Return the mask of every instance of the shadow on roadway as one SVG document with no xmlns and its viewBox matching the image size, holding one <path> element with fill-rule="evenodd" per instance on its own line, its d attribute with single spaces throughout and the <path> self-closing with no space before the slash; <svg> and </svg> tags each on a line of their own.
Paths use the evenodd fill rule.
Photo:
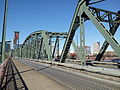
<svg viewBox="0 0 120 90">
<path fill-rule="evenodd" d="M 40 69 L 32 69 L 21 71 L 20 73 L 30 72 L 31 71 L 35 71 L 33 70 L 38 71 L 43 70 L 51 67 L 52 66 L 47 66 L 49 67 L 45 67 Z"/>
</svg>

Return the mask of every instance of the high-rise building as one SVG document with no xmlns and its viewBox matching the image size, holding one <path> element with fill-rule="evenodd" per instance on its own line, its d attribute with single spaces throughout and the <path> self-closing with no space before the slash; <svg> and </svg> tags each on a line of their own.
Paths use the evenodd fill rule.
<svg viewBox="0 0 120 90">
<path fill-rule="evenodd" d="M 85 46 L 84 48 L 86 56 L 89 55 L 91 55 L 91 46 Z M 80 50 L 80 46 L 78 46 L 78 50 Z"/>
<path fill-rule="evenodd" d="M 93 54 L 98 54 L 100 49 L 100 42 L 97 42 L 93 43 Z"/>
<path fill-rule="evenodd" d="M 5 41 L 5 46 L 4 57 L 5 59 L 8 58 L 9 54 L 10 56 L 11 46 L 11 41 Z M 2 48 L 2 42 L 0 42 L 0 59 L 2 54 L 1 48 L 2 50 L 1 46 Z"/>
<path fill-rule="evenodd" d="M 85 46 L 84 50 L 85 48 L 85 54 L 87 55 L 91 55 L 91 47 L 89 46 Z"/>
<path fill-rule="evenodd" d="M 11 49 L 11 41 L 6 41 L 5 44 L 5 52 L 9 52 Z M 1 50 L 2 42 L 0 42 L 0 53 L 1 55 Z"/>
</svg>

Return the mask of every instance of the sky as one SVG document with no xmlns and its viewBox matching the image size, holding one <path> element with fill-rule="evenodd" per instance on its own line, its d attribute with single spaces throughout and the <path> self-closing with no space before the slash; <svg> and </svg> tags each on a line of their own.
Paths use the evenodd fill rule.
<svg viewBox="0 0 120 90">
<path fill-rule="evenodd" d="M 68 32 L 75 10 L 78 0 L 9 0 L 9 6 L 8 13 L 6 39 L 7 40 L 13 41 L 14 33 L 14 31 L 19 31 L 20 33 L 20 43 L 23 43 L 26 37 L 31 33 L 35 31 L 41 30 L 45 30 L 53 32 Z M 90 21 L 87 21 L 85 24 L 85 40 L 86 38 L 85 44 L 91 46 L 92 46 L 93 42 L 98 42 L 98 40 L 101 44 L 104 42 L 104 38 L 102 36 L 95 27 Z M 120 10 L 120 0 L 107 0 L 105 1 L 97 4 L 91 5 L 91 6 L 111 11 L 116 12 L 119 10 Z M 4 1 L 6 0 L 0 0 L 0 42 L 2 38 L 2 32 L 3 19 Z M 119 28 L 115 36 L 116 40 L 120 42 L 120 28 Z M 112 50 L 110 46 L 108 49 L 108 50 Z M 76 31 L 79 32 L 79 31 L 80 30 Z M 76 36 L 75 37 L 76 39 Z"/>
</svg>

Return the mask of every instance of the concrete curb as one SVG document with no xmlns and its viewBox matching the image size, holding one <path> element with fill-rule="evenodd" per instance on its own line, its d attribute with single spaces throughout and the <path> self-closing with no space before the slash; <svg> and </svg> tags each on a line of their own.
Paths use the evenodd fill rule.
<svg viewBox="0 0 120 90">
<path fill-rule="evenodd" d="M 117 77 L 120 77 L 120 69 L 113 69 L 102 67 L 86 66 L 83 66 L 75 64 L 61 63 L 57 62 L 47 61 L 43 60 L 45 61 L 41 60 L 31 59 L 31 61 L 39 62 L 47 64 L 50 64 L 54 66 L 54 65 L 58 66 L 62 66 L 68 68 L 79 70 L 82 70 L 95 73 L 106 75 Z M 30 60 L 30 59 L 29 58 L 29 60 Z"/>
</svg>

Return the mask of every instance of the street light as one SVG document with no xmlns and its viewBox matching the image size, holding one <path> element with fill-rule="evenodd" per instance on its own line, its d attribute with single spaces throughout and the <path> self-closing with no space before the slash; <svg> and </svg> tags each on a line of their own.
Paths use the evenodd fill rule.
<svg viewBox="0 0 120 90">
<path fill-rule="evenodd" d="M 5 57 L 5 46 L 6 32 L 6 27 L 7 23 L 6 25 L 7 20 L 8 6 L 8 0 L 5 0 L 5 5 L 4 14 L 3 27 L 2 35 L 2 39 L 1 52 L 1 58 L 0 63 L 2 63 L 4 61 Z"/>
</svg>

